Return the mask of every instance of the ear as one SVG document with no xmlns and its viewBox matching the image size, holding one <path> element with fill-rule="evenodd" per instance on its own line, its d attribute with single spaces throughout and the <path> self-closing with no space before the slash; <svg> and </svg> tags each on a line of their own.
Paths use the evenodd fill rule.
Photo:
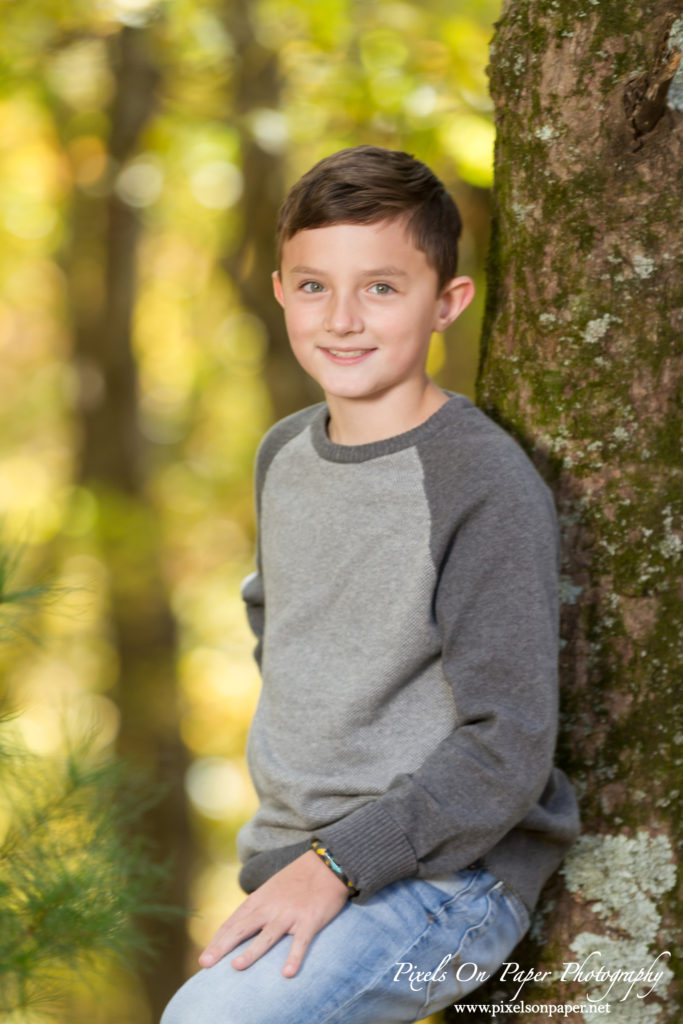
<svg viewBox="0 0 683 1024">
<path fill-rule="evenodd" d="M 432 330 L 440 332 L 453 323 L 472 301 L 475 293 L 474 282 L 468 277 L 463 276 L 454 278 L 448 282 L 439 295 L 437 302 L 437 313 Z"/>
<path fill-rule="evenodd" d="M 282 283 L 279 270 L 277 270 L 272 273 L 271 277 L 273 285 L 273 289 L 275 297 L 278 303 L 284 308 L 284 295 Z"/>
</svg>

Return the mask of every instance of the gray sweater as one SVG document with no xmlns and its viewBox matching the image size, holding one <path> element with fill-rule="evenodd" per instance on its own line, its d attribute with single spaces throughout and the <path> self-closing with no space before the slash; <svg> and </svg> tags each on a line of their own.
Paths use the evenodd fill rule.
<svg viewBox="0 0 683 1024">
<path fill-rule="evenodd" d="M 530 908 L 577 833 L 579 815 L 567 778 L 553 764 L 557 719 L 557 530 L 552 497 L 521 448 L 463 396 L 447 393 L 450 399 L 420 426 L 384 441 L 356 446 L 335 445 L 327 436 L 328 408 L 323 402 L 280 421 L 265 436 L 257 456 L 258 569 L 242 585 L 264 683 L 248 740 L 247 760 L 260 800 L 259 810 L 238 836 L 242 886 L 249 892 L 306 849 L 314 835 L 325 842 L 364 898 L 397 879 L 416 876 L 432 880 L 478 861 L 514 889 Z"/>
</svg>

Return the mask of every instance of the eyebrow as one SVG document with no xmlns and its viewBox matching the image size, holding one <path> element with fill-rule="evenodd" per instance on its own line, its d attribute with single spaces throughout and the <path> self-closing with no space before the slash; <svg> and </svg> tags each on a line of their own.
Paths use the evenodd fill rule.
<svg viewBox="0 0 683 1024">
<path fill-rule="evenodd" d="M 377 268 L 360 271 L 361 276 L 370 278 L 379 277 L 404 277 L 408 276 L 406 271 L 394 266 L 386 266 Z M 290 269 L 290 274 L 302 274 L 314 276 L 324 276 L 325 272 L 319 269 L 307 266 L 298 265 Z"/>
</svg>

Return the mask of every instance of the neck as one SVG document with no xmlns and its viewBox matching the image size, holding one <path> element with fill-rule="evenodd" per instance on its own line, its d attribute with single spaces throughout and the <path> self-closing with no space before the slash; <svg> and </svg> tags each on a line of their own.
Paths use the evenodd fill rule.
<svg viewBox="0 0 683 1024">
<path fill-rule="evenodd" d="M 402 391 L 397 394 L 395 389 L 389 394 L 380 394 L 361 399 L 350 399 L 326 394 L 330 418 L 328 429 L 330 440 L 335 443 L 348 446 L 366 444 L 388 439 L 418 426 L 424 422 L 449 399 L 432 381 L 427 378 L 420 389 L 406 393 Z"/>
</svg>

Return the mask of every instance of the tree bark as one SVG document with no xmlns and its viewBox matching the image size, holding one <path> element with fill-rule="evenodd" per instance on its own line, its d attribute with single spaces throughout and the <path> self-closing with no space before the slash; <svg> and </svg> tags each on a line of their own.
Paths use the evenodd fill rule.
<svg viewBox="0 0 683 1024">
<path fill-rule="evenodd" d="M 115 695 L 122 716 L 118 742 L 119 750 L 158 781 L 162 798 L 145 815 L 144 831 L 161 858 L 173 865 L 165 897 L 175 906 L 187 906 L 190 841 L 184 783 L 186 756 L 179 732 L 179 715 L 175 687 L 175 626 L 162 576 L 159 527 L 145 492 L 149 447 L 139 427 L 137 370 L 132 345 L 132 318 L 137 289 L 137 251 L 140 227 L 137 211 L 116 194 L 112 181 L 102 194 L 74 194 L 73 231 L 65 258 L 74 331 L 74 360 L 79 374 L 80 480 L 98 496 L 97 538 L 102 558 L 109 569 L 111 623 L 119 664 Z M 158 73 L 150 57 L 147 33 L 143 29 L 125 28 L 110 41 L 111 66 L 117 85 L 110 113 L 109 154 L 112 178 L 136 152 L 140 136 L 155 108 Z M 187 943 L 185 919 L 177 915 L 160 923 L 144 923 L 153 945 L 163 955 L 143 977 L 155 1021 L 184 976 Z"/>
<path fill-rule="evenodd" d="M 268 341 L 264 373 L 272 407 L 273 419 L 277 420 L 305 406 L 322 399 L 322 393 L 316 384 L 302 373 L 290 350 L 282 312 L 272 294 L 271 273 L 276 269 L 275 232 L 279 208 L 284 196 L 284 147 L 278 148 L 273 139 L 266 148 L 253 127 L 252 117 L 266 111 L 274 113 L 281 109 L 281 75 L 277 52 L 265 46 L 258 38 L 254 26 L 255 10 L 240 0 L 224 0 L 221 9 L 222 19 L 235 44 L 238 56 L 233 94 L 230 101 L 230 117 L 239 129 L 245 187 L 241 208 L 242 230 L 238 246 L 223 258 L 222 263 L 238 290 L 242 306 L 264 324 Z"/>
<path fill-rule="evenodd" d="M 513 955 L 522 965 L 557 972 L 552 980 L 522 989 L 526 1003 L 610 1002 L 613 1019 L 678 1024 L 683 916 L 673 860 L 680 845 L 680 801 L 683 736 L 678 690 L 681 659 L 680 600 L 680 471 L 681 197 L 683 193 L 682 20 L 680 3 L 670 0 L 547 2 L 508 0 L 495 36 L 490 69 L 497 128 L 493 234 L 490 259 L 488 304 L 478 393 L 481 406 L 521 440 L 555 491 L 563 536 L 562 715 L 559 756 L 580 794 L 584 832 L 561 872 L 548 887 L 532 931 L 534 940 Z M 583 976 L 592 968 L 646 970 L 658 955 L 663 974 L 645 1000 L 637 999 L 652 986 L 608 985 Z M 557 979 L 565 962 L 578 962 L 598 951 L 573 981 Z M 524 1013 L 498 1017 L 532 1023 L 539 1014 Z M 515 992 L 505 983 L 496 988 L 510 999 Z"/>
</svg>

